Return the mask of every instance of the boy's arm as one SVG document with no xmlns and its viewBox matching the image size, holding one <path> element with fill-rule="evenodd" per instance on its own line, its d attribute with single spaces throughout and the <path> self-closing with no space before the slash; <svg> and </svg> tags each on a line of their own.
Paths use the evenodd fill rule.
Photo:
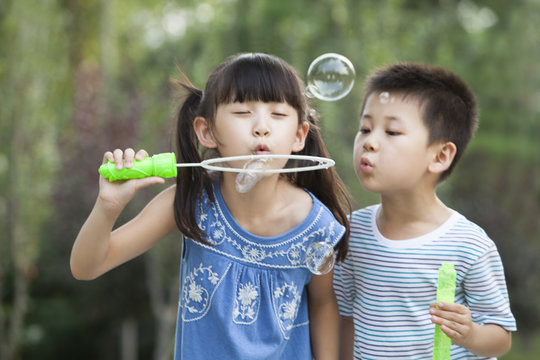
<svg viewBox="0 0 540 360">
<path fill-rule="evenodd" d="M 314 275 L 308 285 L 308 302 L 311 340 L 314 359 L 318 360 L 323 359 L 338 359 L 339 347 L 339 318 L 337 302 L 333 288 L 333 270 L 327 274 L 323 275 Z"/>
<path fill-rule="evenodd" d="M 340 316 L 340 336 L 339 334 L 340 341 L 339 358 L 342 360 L 349 360 L 353 359 L 354 337 L 354 326 L 353 317 L 345 316 Z"/>
<path fill-rule="evenodd" d="M 430 307 L 430 312 L 432 316 L 432 322 L 441 326 L 441 330 L 452 339 L 452 343 L 465 348 L 476 355 L 488 357 L 496 357 L 501 356 L 508 352 L 511 346 L 511 332 L 496 324 L 489 324 L 481 325 L 473 322 L 470 310 L 466 307 L 460 304 L 444 303 L 438 303 L 439 310 L 432 303 Z"/>
</svg>

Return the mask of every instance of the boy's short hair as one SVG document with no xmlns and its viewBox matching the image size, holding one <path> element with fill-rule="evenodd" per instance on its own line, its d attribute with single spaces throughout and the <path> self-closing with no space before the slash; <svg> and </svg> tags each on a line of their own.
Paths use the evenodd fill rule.
<svg viewBox="0 0 540 360">
<path fill-rule="evenodd" d="M 364 90 L 364 98 L 361 110 L 363 112 L 367 99 L 371 94 L 385 91 L 399 93 L 406 97 L 412 97 L 418 100 L 423 118 L 429 132 L 429 144 L 449 141 L 455 144 L 457 149 L 453 162 L 447 170 L 440 175 L 439 183 L 448 177 L 461 157 L 467 145 L 470 141 L 478 125 L 478 119 L 476 99 L 471 89 L 460 77 L 446 69 L 433 65 L 414 63 L 398 63 L 386 66 L 377 70 L 368 77 Z"/>
</svg>

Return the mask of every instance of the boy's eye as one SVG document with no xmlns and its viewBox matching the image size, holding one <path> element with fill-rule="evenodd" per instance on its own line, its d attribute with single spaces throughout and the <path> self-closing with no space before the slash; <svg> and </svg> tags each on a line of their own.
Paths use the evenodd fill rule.
<svg viewBox="0 0 540 360">
<path fill-rule="evenodd" d="M 362 134 L 368 134 L 370 131 L 370 129 L 366 128 L 362 128 L 358 131 Z"/>
<path fill-rule="evenodd" d="M 391 136 L 396 136 L 400 134 L 401 133 L 397 131 L 387 130 L 386 133 Z"/>
<path fill-rule="evenodd" d="M 288 114 L 277 112 L 273 112 L 272 115 L 279 117 L 286 117 L 287 115 Z"/>
</svg>

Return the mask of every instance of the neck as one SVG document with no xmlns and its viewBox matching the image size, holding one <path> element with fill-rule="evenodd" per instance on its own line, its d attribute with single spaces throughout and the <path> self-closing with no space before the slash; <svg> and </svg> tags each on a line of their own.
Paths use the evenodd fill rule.
<svg viewBox="0 0 540 360">
<path fill-rule="evenodd" d="M 235 172 L 228 174 L 224 174 L 220 183 L 220 188 L 223 198 L 232 214 L 249 214 L 255 216 L 260 213 L 267 212 L 268 206 L 276 200 L 275 194 L 279 191 L 280 183 L 278 175 L 261 179 L 257 183 L 252 189 L 245 193 L 240 193 L 236 188 L 235 182 L 236 176 Z"/>
<path fill-rule="evenodd" d="M 381 196 L 381 207 L 380 211 L 377 215 L 377 224 L 381 233 L 387 238 L 397 240 L 408 239 L 420 236 L 430 232 L 434 230 L 445 222 L 452 213 L 440 200 L 434 192 L 427 194 L 410 194 L 407 196 Z"/>
<path fill-rule="evenodd" d="M 236 190 L 234 173 L 232 176 L 224 174 L 220 185 L 221 193 L 229 211 L 237 223 L 244 229 L 253 234 L 261 236 L 276 236 L 294 228 L 307 216 L 311 208 L 311 197 L 305 192 L 277 175 L 263 178 L 247 193 L 240 193 Z"/>
</svg>

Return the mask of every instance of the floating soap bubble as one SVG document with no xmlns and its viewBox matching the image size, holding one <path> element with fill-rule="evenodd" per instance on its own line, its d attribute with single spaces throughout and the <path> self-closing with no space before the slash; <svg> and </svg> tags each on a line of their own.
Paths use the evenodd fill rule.
<svg viewBox="0 0 540 360">
<path fill-rule="evenodd" d="M 235 183 L 236 189 L 239 193 L 246 193 L 250 191 L 261 178 L 265 176 L 265 174 L 260 172 L 246 172 L 242 173 L 238 173 L 236 177 Z M 267 158 L 258 158 L 247 161 L 244 165 L 242 169 L 257 170 L 264 169 L 271 160 Z"/>
<path fill-rule="evenodd" d="M 333 247 L 329 244 L 325 242 L 314 242 L 308 246 L 306 251 L 305 264 L 308 269 L 315 275 L 322 275 L 326 274 L 331 271 L 334 265 L 335 260 L 334 255 L 334 251 Z"/>
<path fill-rule="evenodd" d="M 346 96 L 351 90 L 354 84 L 355 76 L 355 70 L 353 65 L 350 60 L 340 54 L 332 53 L 328 53 L 320 56 L 315 59 L 308 68 L 307 77 L 307 96 L 316 98 L 327 101 L 336 101 Z"/>
<path fill-rule="evenodd" d="M 390 98 L 390 94 L 387 92 L 382 92 L 381 94 L 380 92 L 379 99 L 381 104 L 385 104 L 389 102 Z"/>
</svg>

